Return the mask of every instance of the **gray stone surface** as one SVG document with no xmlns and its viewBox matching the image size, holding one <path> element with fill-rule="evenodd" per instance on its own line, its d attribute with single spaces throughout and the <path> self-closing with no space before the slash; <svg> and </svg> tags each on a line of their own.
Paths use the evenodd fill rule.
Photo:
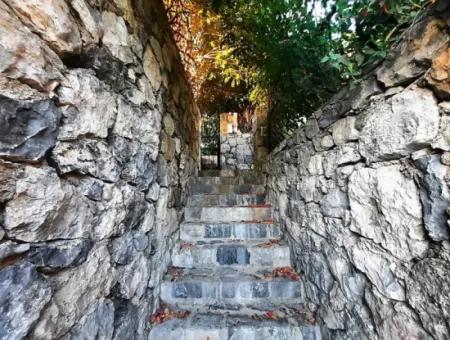
<svg viewBox="0 0 450 340">
<path fill-rule="evenodd" d="M 450 267 L 450 262 L 438 259 L 426 259 L 419 262 L 412 268 L 411 275 L 406 282 L 407 292 L 407 296 L 409 303 L 417 312 L 424 328 L 437 339 L 444 339 L 448 336 L 450 329 L 448 322 L 450 315 L 450 301 L 446 298 L 450 293 L 450 284 L 448 274 Z"/>
<path fill-rule="evenodd" d="M 112 339 L 114 328 L 113 321 L 114 323 L 114 306 L 112 302 L 107 300 L 99 300 L 93 305 L 93 309 L 81 318 L 78 324 L 70 330 L 69 334 L 61 338 L 67 340 L 84 339 L 103 339 L 107 340 Z"/>
<path fill-rule="evenodd" d="M 225 135 L 221 134 L 220 139 L 221 164 L 223 169 L 230 169 L 247 170 L 253 168 L 254 146 L 253 133 L 243 133 L 238 131 L 235 133 L 229 133 Z"/>
<path fill-rule="evenodd" d="M 26 84 L 38 90 L 46 92 L 51 92 L 58 84 L 63 77 L 62 72 L 64 65 L 55 52 L 36 35 L 31 32 L 15 14 L 11 8 L 3 1 L 0 4 L 0 10 L 2 22 L 2 33 L 0 37 L 0 52 L 2 57 L 0 64 L 0 72 L 2 75 L 12 79 L 17 79 Z"/>
<path fill-rule="evenodd" d="M 52 157 L 56 163 L 60 173 L 77 172 L 83 174 L 88 174 L 96 178 L 109 182 L 115 182 L 119 180 L 120 170 L 118 162 L 113 157 L 112 152 L 108 146 L 107 143 L 92 139 L 84 139 L 75 143 L 59 142 L 54 149 L 52 153 Z"/>
<path fill-rule="evenodd" d="M 150 326 L 148 319 L 160 302 L 158 298 L 160 283 L 169 263 L 171 251 L 183 216 L 181 210 L 185 203 L 187 181 L 197 173 L 199 115 L 176 48 L 168 29 L 167 19 L 161 1 L 151 0 L 139 4 L 126 1 L 103 3 L 93 0 L 0 1 L 0 339 L 146 339 Z M 173 143 L 170 161 L 163 152 L 159 137 L 163 131 L 162 122 Z M 150 42 L 155 52 L 154 74 L 148 72 L 148 60 L 144 60 L 144 47 Z"/>
<path fill-rule="evenodd" d="M 326 330 L 324 339 L 445 339 L 449 334 L 447 318 L 449 309 L 446 297 L 450 285 L 444 273 L 449 270 L 449 172 L 450 158 L 448 154 L 448 104 L 444 100 L 448 91 L 446 70 L 448 36 L 444 33 L 449 23 L 427 18 L 418 21 L 402 38 L 382 65 L 373 71 L 377 79 L 372 76 L 353 89 L 344 88 L 309 118 L 307 123 L 271 153 L 266 167 L 269 202 L 275 207 L 274 217 L 284 231 L 291 249 L 291 258 L 301 275 L 305 291 L 305 304 L 316 312 L 316 317 Z"/>
<path fill-rule="evenodd" d="M 26 26 L 49 44 L 50 47 L 60 55 L 80 52 L 82 43 L 79 30 L 74 18 L 70 13 L 70 9 L 67 3 L 53 0 L 30 0 L 24 1 L 16 0 L 12 0 L 7 3 L 14 11 L 15 13 Z"/>
<path fill-rule="evenodd" d="M 23 262 L 22 264 L 10 266 L 0 270 L 0 310 L 1 314 L 0 323 L 0 337 L 3 339 L 16 339 L 25 337 L 31 331 L 33 326 L 39 319 L 41 314 L 51 299 L 52 295 L 52 289 L 50 283 L 41 276 L 33 265 L 27 262 Z"/>
<path fill-rule="evenodd" d="M 367 110 L 365 122 L 360 134 L 360 153 L 370 162 L 399 158 L 430 145 L 438 133 L 439 125 L 439 112 L 436 99 L 430 91 L 413 86 L 385 101 L 374 101 Z"/>
<path fill-rule="evenodd" d="M 424 256 L 428 246 L 422 223 L 422 208 L 420 202 L 419 193 L 413 179 L 405 177 L 398 166 L 388 166 L 375 169 L 362 168 L 353 172 L 349 180 L 348 188 L 351 216 L 350 229 L 380 245 L 399 259 L 406 260 Z"/>
<path fill-rule="evenodd" d="M 426 72 L 437 52 L 448 43 L 449 39 L 447 35 L 440 29 L 440 23 L 435 19 L 427 17 L 424 21 L 420 21 L 411 27 L 406 33 L 408 39 L 402 39 L 398 45 L 391 51 L 387 59 L 380 68 L 376 72 L 378 80 L 382 82 L 386 87 L 390 87 L 407 84 L 411 82 Z"/>
<path fill-rule="evenodd" d="M 430 237 L 436 241 L 450 240 L 450 230 L 447 221 L 448 219 L 447 210 L 450 206 L 450 195 L 447 183 L 445 181 L 449 168 L 441 163 L 439 154 L 420 158 L 415 162 L 422 173 L 420 198 L 421 196 L 423 211 L 424 225 Z"/>
<path fill-rule="evenodd" d="M 0 156 L 7 157 L 18 160 L 27 160 L 34 161 L 42 159 L 45 155 L 47 151 L 55 145 L 61 113 L 60 109 L 56 107 L 52 100 L 32 100 L 20 101 L 0 95 Z"/>
<path fill-rule="evenodd" d="M 85 69 L 74 69 L 69 72 L 57 91 L 59 105 L 62 105 L 64 123 L 58 136 L 59 140 L 71 140 L 76 139 L 80 136 L 93 136 L 101 138 L 106 138 L 108 134 L 108 129 L 112 128 L 117 111 L 116 99 L 113 92 L 108 87 L 96 77 L 94 71 Z"/>
</svg>

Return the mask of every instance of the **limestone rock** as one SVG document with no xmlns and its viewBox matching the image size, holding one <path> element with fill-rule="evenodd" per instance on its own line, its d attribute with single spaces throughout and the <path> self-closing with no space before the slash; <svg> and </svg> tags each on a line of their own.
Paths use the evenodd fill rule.
<svg viewBox="0 0 450 340">
<path fill-rule="evenodd" d="M 151 110 L 144 108 L 142 109 L 128 105 L 123 101 L 119 99 L 118 113 L 115 125 L 114 126 L 113 132 L 118 135 L 132 140 L 136 140 L 152 148 L 151 155 L 152 160 L 156 160 L 159 148 L 159 132 L 161 128 L 161 114 L 156 110 Z"/>
<path fill-rule="evenodd" d="M 325 105 L 317 112 L 318 123 L 321 128 L 326 128 L 338 120 L 347 116 L 353 111 L 358 111 L 367 104 L 369 98 L 376 94 L 380 93 L 380 90 L 375 79 L 371 78 L 364 81 L 359 85 L 351 89 L 349 87 L 345 87 L 340 91 Z"/>
<path fill-rule="evenodd" d="M 450 102 L 443 102 L 439 104 L 441 115 L 440 125 L 438 134 L 436 138 L 432 143 L 432 147 L 446 151 L 450 150 Z"/>
<path fill-rule="evenodd" d="M 383 295 L 390 299 L 401 301 L 405 301 L 405 290 L 401 281 L 396 278 L 396 265 L 395 260 L 391 258 L 379 247 L 367 240 L 361 239 L 356 243 L 349 247 L 349 255 L 352 259 L 352 263 L 361 271 L 366 274 L 369 279 Z"/>
<path fill-rule="evenodd" d="M 146 195 L 146 199 L 155 202 L 158 200 L 160 187 L 158 183 L 157 184 L 156 182 L 152 184 L 148 191 Z"/>
<path fill-rule="evenodd" d="M 429 334 L 423 329 L 421 323 L 416 314 L 409 306 L 402 302 L 396 302 L 388 300 L 379 293 L 373 289 L 372 290 L 366 289 L 365 296 L 365 300 L 370 309 L 370 313 L 373 319 L 373 321 L 377 326 L 377 334 L 382 339 L 400 339 L 404 338 L 409 339 L 425 339 L 430 338 Z"/>
<path fill-rule="evenodd" d="M 130 39 L 125 21 L 122 17 L 117 17 L 114 13 L 110 12 L 102 12 L 102 18 L 104 33 L 102 39 L 103 44 L 108 48 L 112 55 L 121 61 L 126 64 L 131 64 L 134 60 L 134 55 L 130 47 Z"/>
<path fill-rule="evenodd" d="M 85 239 L 79 239 L 77 240 L 71 240 L 57 241 L 47 244 L 45 243 L 34 245 L 33 246 L 27 257 L 28 261 L 34 264 L 37 268 L 46 272 L 50 272 L 78 266 L 86 260 L 87 256 L 93 245 L 92 241 Z"/>
<path fill-rule="evenodd" d="M 46 167 L 38 168 L 26 166 L 21 168 L 16 181 L 15 197 L 6 204 L 3 217 L 4 229 L 10 237 L 20 240 L 31 242 L 37 242 L 55 239 L 85 237 L 89 235 L 93 218 L 91 203 L 86 199 L 82 199 L 73 186 L 60 180 L 53 169 Z"/>
<path fill-rule="evenodd" d="M 348 117 L 337 121 L 332 125 L 331 129 L 334 142 L 337 146 L 345 143 L 349 141 L 357 140 L 359 136 L 359 132 L 355 129 L 355 125 L 356 117 Z"/>
<path fill-rule="evenodd" d="M 87 260 L 81 266 L 67 270 L 54 277 L 55 292 L 49 306 L 45 308 L 33 332 L 32 336 L 40 339 L 45 338 L 60 337 L 70 330 L 88 311 L 93 301 L 99 297 L 103 297 L 108 295 L 115 279 L 115 272 L 111 267 L 109 254 L 105 245 L 97 245 L 90 253 Z"/>
<path fill-rule="evenodd" d="M 427 75 L 426 80 L 428 84 L 432 87 L 435 93 L 439 98 L 444 99 L 450 99 L 450 48 L 448 48 L 441 52 L 433 61 L 432 66 Z"/>
<path fill-rule="evenodd" d="M 62 142 L 58 142 L 53 151 L 52 157 L 58 166 L 60 173 L 77 172 L 84 174 L 89 174 L 97 178 L 110 182 L 115 182 L 119 179 L 120 171 L 119 165 L 112 156 L 112 153 L 107 144 L 93 139 L 84 139 L 76 143 Z"/>
<path fill-rule="evenodd" d="M 428 331 L 437 339 L 444 340 L 450 332 L 450 328 L 447 321 L 450 317 L 450 302 L 448 298 L 450 291 L 450 282 L 448 274 L 450 267 L 450 263 L 443 260 L 429 258 L 421 261 L 414 265 L 411 271 L 411 275 L 406 282 L 407 284 L 407 298 L 409 303 L 418 313 L 424 327 Z"/>
<path fill-rule="evenodd" d="M 21 244 L 11 241 L 5 241 L 7 242 L 0 243 L 0 261 L 2 261 L 7 258 L 16 255 L 22 254 L 27 252 L 30 248 L 30 244 L 26 244 L 26 243 Z"/>
<path fill-rule="evenodd" d="M 357 162 L 361 160 L 361 156 L 359 150 L 359 145 L 356 143 L 346 143 L 348 144 L 339 145 L 336 149 L 337 153 L 336 157 L 336 163 L 337 165 L 341 165 L 349 163 L 353 163 Z"/>
<path fill-rule="evenodd" d="M 16 183 L 17 179 L 20 175 L 21 167 L 13 163 L 9 162 L 5 162 L 0 160 L 0 203 L 3 203 L 13 198 L 15 194 L 16 190 Z"/>
<path fill-rule="evenodd" d="M 0 274 L 0 338 L 5 339 L 17 339 L 25 337 L 31 330 L 35 323 L 39 320 L 41 313 L 52 297 L 52 289 L 49 282 L 42 277 L 36 270 L 34 266 L 27 262 L 21 264 L 11 266 L 1 269 Z"/>
<path fill-rule="evenodd" d="M 450 195 L 448 187 L 445 181 L 445 177 L 448 170 L 447 166 L 441 164 L 439 155 L 433 155 L 417 159 L 416 164 L 422 173 L 422 177 L 420 181 L 421 185 L 420 197 L 422 202 L 423 212 L 424 226 L 431 238 L 436 241 L 450 240 L 450 230 L 447 224 L 447 208 L 450 207 Z"/>
<path fill-rule="evenodd" d="M 174 139 L 164 132 L 162 133 L 161 144 L 161 152 L 163 153 L 164 157 L 167 161 L 171 161 L 174 159 L 175 153 L 175 143 Z"/>
<path fill-rule="evenodd" d="M 142 231 L 137 231 L 133 230 L 126 233 L 120 237 L 115 239 L 110 246 L 110 250 L 111 256 L 114 262 L 121 265 L 129 265 L 138 254 L 143 252 L 149 245 L 149 240 L 147 235 Z"/>
<path fill-rule="evenodd" d="M 0 157 L 5 156 L 12 159 L 27 160 L 37 161 L 43 158 L 48 150 L 55 145 L 58 129 L 60 122 L 61 112 L 51 100 L 35 100 L 20 101 L 5 97 L 0 95 Z"/>
<path fill-rule="evenodd" d="M 139 190 L 147 190 L 150 184 L 156 180 L 157 164 L 151 158 L 153 153 L 155 152 L 153 147 L 136 141 L 131 141 L 125 138 L 117 136 L 113 136 L 110 140 L 112 141 L 112 150 L 114 157 L 120 165 L 121 169 L 120 177 L 124 180 L 131 184 L 136 185 Z"/>
<path fill-rule="evenodd" d="M 93 304 L 93 309 L 81 318 L 75 326 L 71 329 L 69 334 L 60 338 L 64 340 L 89 339 L 103 339 L 108 340 L 112 339 L 114 328 L 114 306 L 111 301 L 104 299 L 100 299 Z"/>
<path fill-rule="evenodd" d="M 122 266 L 118 269 L 118 290 L 121 298 L 128 300 L 132 299 L 137 301 L 145 294 L 150 276 L 151 264 L 147 258 L 141 253 L 134 257 L 129 264 Z"/>
<path fill-rule="evenodd" d="M 348 192 L 352 219 L 350 229 L 365 237 L 373 240 L 398 258 L 405 260 L 423 256 L 428 246 L 422 226 L 422 208 L 420 202 L 418 190 L 413 180 L 404 176 L 399 166 L 393 165 L 376 169 L 362 168 L 354 171 L 349 179 Z"/>
<path fill-rule="evenodd" d="M 96 12 L 83 0 L 70 0 L 69 2 L 71 7 L 76 11 L 78 16 L 82 22 L 85 29 L 89 32 L 90 38 L 88 42 L 95 44 L 99 44 L 98 43 L 103 34 L 103 27 L 101 23 L 98 23 L 101 21 L 100 14 Z"/>
<path fill-rule="evenodd" d="M 363 128 L 360 135 L 360 153 L 370 162 L 400 158 L 408 155 L 431 144 L 438 132 L 439 126 L 439 112 L 436 100 L 431 92 L 425 89 L 421 89 L 413 86 L 393 97 L 386 102 L 380 101 L 375 102 L 366 110 L 367 117 Z"/>
<path fill-rule="evenodd" d="M 400 43 L 390 54 L 382 66 L 377 71 L 377 77 L 379 81 L 383 82 L 386 87 L 392 87 L 407 84 L 425 73 L 438 51 L 448 43 L 449 39 L 441 22 L 431 17 L 426 19 L 426 22 L 419 22 L 407 31 L 408 39 L 403 39 Z"/>
<path fill-rule="evenodd" d="M 60 55 L 80 53 L 81 47 L 81 43 L 80 33 L 68 6 L 65 1 L 45 0 L 9 0 L 8 3 L 14 10 L 16 14 L 27 27 L 32 31 L 36 33 L 46 41 L 51 46 L 54 51 Z"/>
<path fill-rule="evenodd" d="M 2 23 L 2 33 L 0 37 L 0 73 L 10 78 L 19 80 L 39 90 L 50 92 L 57 86 L 62 77 L 61 71 L 64 69 L 63 63 L 53 51 L 37 36 L 31 33 L 15 15 L 9 7 L 2 1 L 0 4 L 0 19 Z"/>
<path fill-rule="evenodd" d="M 345 212 L 349 206 L 347 195 L 339 189 L 335 189 L 326 195 L 320 202 L 321 210 L 324 216 L 331 217 L 344 217 Z"/>
<path fill-rule="evenodd" d="M 150 82 L 152 86 L 154 91 L 159 90 L 162 80 L 162 76 L 160 66 L 150 45 L 145 48 L 143 65 L 145 74 Z"/>
<path fill-rule="evenodd" d="M 97 239 L 102 239 L 110 237 L 114 235 L 119 235 L 130 229 L 136 228 L 141 225 L 145 217 L 145 212 L 149 209 L 149 205 L 145 200 L 144 194 L 133 187 L 122 182 L 115 184 L 108 184 L 104 186 L 103 195 L 103 200 L 96 205 L 95 210 L 98 217 L 95 227 L 90 230 L 91 237 Z"/>
<path fill-rule="evenodd" d="M 166 114 L 163 119 L 163 123 L 165 132 L 170 136 L 173 136 L 175 129 L 175 124 L 173 119 L 171 115 L 167 114 Z"/>
<path fill-rule="evenodd" d="M 108 131 L 113 125 L 117 109 L 115 103 L 114 94 L 110 91 L 108 87 L 95 76 L 93 71 L 89 71 L 84 69 L 76 69 L 70 71 L 58 89 L 58 103 L 63 106 L 64 119 L 58 138 L 61 140 L 69 140 L 78 138 L 79 136 L 90 135 L 101 138 L 106 138 L 108 135 Z"/>
</svg>

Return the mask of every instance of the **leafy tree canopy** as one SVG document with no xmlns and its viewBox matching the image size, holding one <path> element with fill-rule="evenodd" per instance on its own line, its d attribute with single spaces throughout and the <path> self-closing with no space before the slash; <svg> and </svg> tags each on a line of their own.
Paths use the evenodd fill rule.
<svg viewBox="0 0 450 340">
<path fill-rule="evenodd" d="M 359 81 L 365 68 L 384 58 L 389 47 L 412 22 L 419 19 L 421 14 L 435 0 L 165 0 L 170 4 L 181 4 L 184 9 L 176 15 L 168 13 L 171 20 L 185 16 L 190 20 L 184 31 L 184 46 L 190 46 L 188 69 L 201 110 L 210 113 L 220 112 L 252 106 L 264 105 L 269 109 L 268 122 L 269 141 L 273 145 L 294 131 L 300 119 L 310 114 L 328 99 L 343 83 Z M 174 27 L 175 33 L 183 29 Z"/>
</svg>

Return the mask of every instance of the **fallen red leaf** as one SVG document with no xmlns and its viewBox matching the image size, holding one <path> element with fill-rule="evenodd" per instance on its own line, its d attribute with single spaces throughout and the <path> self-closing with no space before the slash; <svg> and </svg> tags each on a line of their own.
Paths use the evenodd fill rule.
<svg viewBox="0 0 450 340">
<path fill-rule="evenodd" d="M 278 313 L 275 311 L 267 311 L 265 314 L 266 317 L 272 320 L 278 320 Z"/>
<path fill-rule="evenodd" d="M 188 311 L 179 311 L 177 312 L 171 311 L 167 308 L 163 308 L 165 309 L 160 309 L 158 310 L 150 317 L 149 322 L 153 324 L 161 324 L 169 320 L 174 318 L 183 319 L 187 317 L 191 313 Z"/>
<path fill-rule="evenodd" d="M 270 273 L 271 274 L 266 275 L 266 278 L 275 278 L 277 277 L 290 279 L 294 281 L 299 281 L 300 279 L 300 275 L 296 273 L 294 269 L 291 267 L 279 267 L 281 268 L 277 268 Z"/>
<path fill-rule="evenodd" d="M 281 244 L 281 240 L 277 240 L 273 239 L 275 240 L 270 240 L 264 243 L 257 245 L 257 247 L 265 248 L 269 248 L 276 245 L 280 245 Z"/>
</svg>

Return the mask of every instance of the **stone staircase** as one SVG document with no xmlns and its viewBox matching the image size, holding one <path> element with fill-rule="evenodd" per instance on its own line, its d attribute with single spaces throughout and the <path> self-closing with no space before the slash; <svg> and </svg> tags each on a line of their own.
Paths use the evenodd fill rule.
<svg viewBox="0 0 450 340">
<path fill-rule="evenodd" d="M 189 311 L 190 315 L 185 318 L 175 318 L 153 327 L 150 334 L 150 340 L 220 340 L 224 339 L 243 340 L 289 340 L 294 339 L 321 340 L 320 328 L 314 325 L 311 317 L 300 309 L 304 293 L 301 281 L 271 275 L 274 269 L 290 266 L 289 246 L 282 241 L 279 226 L 273 223 L 272 208 L 267 202 L 263 177 L 251 171 L 228 171 L 204 171 L 191 187 L 190 194 L 185 212 L 185 221 L 181 226 L 180 241 L 172 255 L 172 267 L 161 287 L 161 302 L 172 311 Z"/>
</svg>

